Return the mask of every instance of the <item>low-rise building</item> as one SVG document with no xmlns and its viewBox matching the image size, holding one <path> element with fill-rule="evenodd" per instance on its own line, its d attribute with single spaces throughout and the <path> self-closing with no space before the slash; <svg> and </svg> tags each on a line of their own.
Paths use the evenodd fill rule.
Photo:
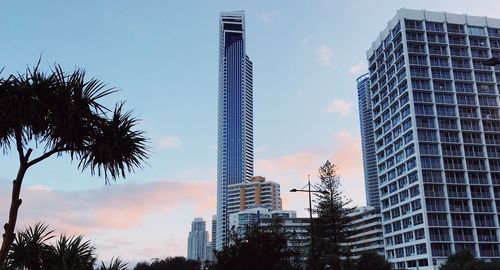
<svg viewBox="0 0 500 270">
<path fill-rule="evenodd" d="M 358 207 L 353 212 L 348 215 L 351 219 L 349 228 L 353 233 L 348 242 L 346 243 L 342 243 L 341 246 L 350 250 L 351 260 L 356 261 L 364 252 L 375 252 L 384 257 L 384 246 L 381 214 L 379 208 L 369 207 Z"/>
<path fill-rule="evenodd" d="M 229 185 L 228 190 L 228 207 L 227 211 L 229 215 L 247 209 L 258 207 L 263 207 L 268 208 L 271 210 L 281 210 L 282 206 L 280 194 L 280 184 L 271 181 L 267 181 L 263 176 L 254 176 L 251 181 L 247 182 Z"/>
</svg>

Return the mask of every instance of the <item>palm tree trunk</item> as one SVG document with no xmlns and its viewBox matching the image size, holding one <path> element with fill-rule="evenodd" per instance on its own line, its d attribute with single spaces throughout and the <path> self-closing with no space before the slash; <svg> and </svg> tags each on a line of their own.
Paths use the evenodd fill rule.
<svg viewBox="0 0 500 270">
<path fill-rule="evenodd" d="M 28 167 L 26 162 L 21 162 L 25 164 L 21 164 L 16 178 L 13 182 L 13 186 L 11 202 L 8 221 L 4 226 L 3 241 L 0 250 L 0 269 L 2 269 L 9 251 L 10 247 L 13 242 L 15 237 L 15 233 L 14 233 L 17 220 L 18 212 L 20 206 L 22 202 L 20 198 L 21 187 L 24 176 Z"/>
</svg>

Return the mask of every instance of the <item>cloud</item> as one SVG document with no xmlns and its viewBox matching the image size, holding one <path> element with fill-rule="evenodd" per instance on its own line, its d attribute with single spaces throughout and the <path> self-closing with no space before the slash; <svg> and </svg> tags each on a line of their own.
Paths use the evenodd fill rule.
<svg viewBox="0 0 500 270">
<path fill-rule="evenodd" d="M 273 19 L 274 16 L 272 14 L 265 12 L 263 12 L 258 15 L 260 20 L 266 23 L 271 23 Z"/>
<path fill-rule="evenodd" d="M 329 113 L 337 113 L 344 117 L 348 115 L 353 107 L 353 103 L 342 99 L 335 99 L 330 102 L 330 103 L 324 110 L 324 112 Z"/>
<path fill-rule="evenodd" d="M 319 46 L 316 51 L 320 63 L 327 67 L 331 67 L 333 64 L 333 50 L 324 44 L 323 44 Z"/>
<path fill-rule="evenodd" d="M 158 146 L 163 149 L 177 148 L 181 146 L 182 143 L 180 138 L 179 137 L 171 136 L 163 136 L 165 137 L 161 137 L 157 142 Z"/>
<path fill-rule="evenodd" d="M 299 215 L 307 213 L 299 211 L 307 206 L 306 198 L 301 197 L 296 194 L 291 194 L 286 191 L 294 188 L 302 188 L 307 182 L 307 175 L 310 175 L 312 183 L 317 183 L 317 175 L 318 169 L 327 159 L 338 166 L 341 177 L 342 190 L 344 190 L 347 197 L 352 198 L 355 205 L 361 205 L 365 203 L 365 199 L 363 179 L 364 180 L 362 156 L 361 141 L 359 136 L 354 136 L 350 133 L 346 131 L 337 132 L 327 145 L 318 145 L 306 150 L 271 158 L 260 159 L 256 159 L 255 166 L 255 170 L 257 174 L 265 176 L 268 180 L 280 183 L 282 193 L 284 208 L 289 209 L 298 209 Z"/>
<path fill-rule="evenodd" d="M 266 152 L 267 151 L 267 147 L 264 145 L 256 147 L 254 152 L 256 153 L 254 154 L 261 154 Z"/>
<path fill-rule="evenodd" d="M 162 181 L 139 184 L 135 183 L 118 184 L 90 190 L 80 191 L 67 191 L 55 190 L 42 186 L 32 186 L 24 189 L 22 195 L 23 203 L 19 218 L 21 224 L 32 224 L 39 219 L 67 233 L 82 234 L 94 233 L 111 229 L 129 229 L 141 225 L 148 215 L 162 213 L 167 213 L 186 204 L 193 206 L 198 214 L 213 210 L 216 204 L 216 180 L 210 181 L 188 181 L 184 182 L 168 181 Z M 1 182 L 0 198 L 9 198 L 10 190 L 7 186 L 7 182 Z M 0 216 L 4 216 L 8 211 L 7 201 L 0 203 Z"/>
<path fill-rule="evenodd" d="M 365 61 L 359 61 L 358 63 L 354 65 L 349 68 L 349 73 L 353 75 L 357 75 L 362 72 L 366 71 L 367 69 Z"/>
</svg>

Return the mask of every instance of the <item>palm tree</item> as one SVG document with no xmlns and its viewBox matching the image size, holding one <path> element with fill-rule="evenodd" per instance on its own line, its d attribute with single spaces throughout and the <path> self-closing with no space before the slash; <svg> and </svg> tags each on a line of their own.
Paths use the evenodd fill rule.
<svg viewBox="0 0 500 270">
<path fill-rule="evenodd" d="M 115 258 L 112 258 L 109 264 L 109 266 L 106 266 L 104 262 L 102 262 L 100 267 L 96 270 L 127 270 L 128 265 L 122 261 L 119 257 Z"/>
<path fill-rule="evenodd" d="M 61 235 L 52 249 L 47 259 L 49 268 L 49 270 L 93 270 L 94 263 L 96 262 L 95 248 L 90 241 L 84 241 L 82 236 L 73 236 L 69 237 L 65 235 Z"/>
<path fill-rule="evenodd" d="M 0 147 L 5 155 L 16 150 L 19 158 L 19 168 L 13 183 L 12 194 L 8 219 L 4 226 L 3 240 L 0 249 L 0 266 L 5 262 L 9 249 L 15 238 L 14 234 L 19 208 L 22 202 L 20 195 L 22 183 L 27 170 L 32 166 L 54 155 L 68 154 L 72 160 L 77 160 L 79 169 L 90 169 L 91 174 L 104 175 L 106 183 L 119 177 L 125 177 L 126 173 L 133 172 L 135 168 L 142 168 L 142 164 L 148 155 L 147 141 L 143 132 L 134 130 L 138 122 L 130 113 L 122 111 L 123 103 L 118 103 L 113 111 L 100 104 L 100 100 L 115 91 L 106 87 L 102 82 L 93 78 L 86 80 L 84 69 L 77 69 L 69 73 L 65 72 L 57 65 L 49 72 L 39 71 L 39 63 L 33 68 L 28 68 L 24 74 L 11 75 L 5 78 L 0 78 Z M 38 156 L 32 157 L 34 145 L 42 153 Z"/>
<path fill-rule="evenodd" d="M 29 227 L 17 233 L 14 243 L 11 246 L 7 259 L 7 264 L 9 269 L 19 269 L 42 270 L 47 268 L 46 261 L 51 251 L 51 247 L 45 243 L 54 237 L 52 230 L 48 231 L 48 227 L 42 223 L 38 223 L 33 227 Z"/>
</svg>

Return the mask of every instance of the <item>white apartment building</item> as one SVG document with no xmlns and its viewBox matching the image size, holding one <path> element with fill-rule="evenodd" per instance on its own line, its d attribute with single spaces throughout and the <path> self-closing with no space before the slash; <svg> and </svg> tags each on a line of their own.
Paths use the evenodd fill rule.
<svg viewBox="0 0 500 270">
<path fill-rule="evenodd" d="M 488 67 L 481 63 L 492 56 L 500 58 L 500 19 L 418 10 L 400 9 L 367 51 L 370 81 L 370 93 L 373 114 L 377 171 L 379 184 L 386 257 L 393 264 L 393 268 L 432 269 L 445 262 L 449 255 L 462 250 L 470 250 L 478 259 L 500 258 L 500 231 L 499 220 L 500 198 L 500 126 L 499 97 L 500 67 Z"/>
</svg>

